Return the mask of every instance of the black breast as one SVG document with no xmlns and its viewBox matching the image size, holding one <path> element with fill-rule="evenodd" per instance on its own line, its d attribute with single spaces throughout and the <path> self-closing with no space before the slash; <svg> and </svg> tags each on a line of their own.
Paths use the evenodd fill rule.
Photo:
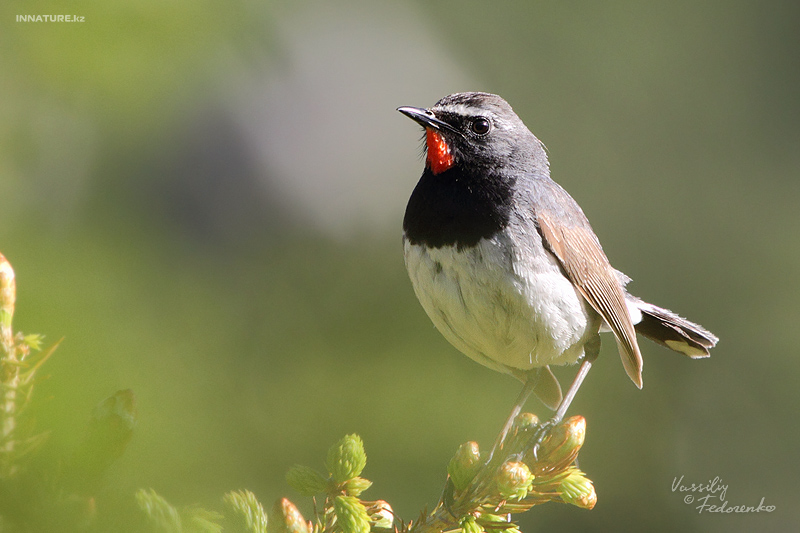
<svg viewBox="0 0 800 533">
<path fill-rule="evenodd" d="M 415 188 L 408 203 L 403 223 L 405 236 L 411 244 L 423 244 L 433 248 L 456 244 L 458 248 L 474 246 L 483 238 L 489 238 L 506 227 L 509 223 L 513 199 L 512 182 L 499 176 L 472 175 L 456 166 L 436 176 L 427 167 Z"/>
</svg>

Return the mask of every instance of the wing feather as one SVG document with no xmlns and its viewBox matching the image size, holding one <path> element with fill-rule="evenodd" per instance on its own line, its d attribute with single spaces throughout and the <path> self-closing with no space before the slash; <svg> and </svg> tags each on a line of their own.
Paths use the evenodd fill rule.
<svg viewBox="0 0 800 533">
<path fill-rule="evenodd" d="M 545 210 L 537 214 L 539 226 L 545 244 L 558 260 L 569 278 L 587 301 L 605 321 L 615 335 L 623 365 L 630 379 L 640 388 L 642 387 L 642 359 L 636 337 L 636 333 L 625 300 L 625 295 L 617 273 L 611 266 L 596 237 L 590 229 L 580 226 L 565 226 L 556 223 Z"/>
</svg>

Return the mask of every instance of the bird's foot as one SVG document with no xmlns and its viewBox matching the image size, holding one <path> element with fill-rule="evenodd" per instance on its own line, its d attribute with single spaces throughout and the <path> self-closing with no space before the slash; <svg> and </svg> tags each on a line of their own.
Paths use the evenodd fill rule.
<svg viewBox="0 0 800 533">
<path fill-rule="evenodd" d="M 526 448 L 532 455 L 534 461 L 538 460 L 539 449 L 544 440 L 555 427 L 561 422 L 561 418 L 555 415 L 554 417 L 540 424 L 532 435 Z"/>
</svg>

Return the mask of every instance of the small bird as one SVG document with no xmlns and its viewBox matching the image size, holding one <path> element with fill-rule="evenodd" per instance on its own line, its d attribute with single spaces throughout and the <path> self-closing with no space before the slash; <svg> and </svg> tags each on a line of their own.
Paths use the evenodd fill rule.
<svg viewBox="0 0 800 533">
<path fill-rule="evenodd" d="M 631 279 L 611 266 L 586 216 L 573 198 L 551 178 L 544 144 L 531 133 L 505 100 L 494 94 L 471 92 L 447 95 L 430 108 L 402 107 L 396 109 L 425 128 L 425 168 L 407 204 L 403 225 L 404 260 L 417 298 L 436 327 L 451 344 L 473 360 L 495 370 L 513 375 L 525 384 L 495 446 L 499 446 L 531 392 L 556 412 L 550 423 L 560 422 L 600 350 L 600 331 L 610 331 L 615 337 L 625 371 L 637 387 L 642 388 L 642 359 L 636 333 L 691 358 L 707 357 L 719 338 L 699 325 L 629 294 L 625 287 Z M 572 364 L 582 361 L 575 379 L 564 396 L 548 365 Z"/>
</svg>

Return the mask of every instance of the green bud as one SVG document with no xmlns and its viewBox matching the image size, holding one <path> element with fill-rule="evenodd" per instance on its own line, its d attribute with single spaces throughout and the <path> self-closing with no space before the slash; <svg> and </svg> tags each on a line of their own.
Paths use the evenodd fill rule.
<svg viewBox="0 0 800 533">
<path fill-rule="evenodd" d="M 508 524 L 508 515 L 506 514 L 501 515 L 488 513 L 483 511 L 477 519 L 479 523 L 484 525 L 499 524 Z"/>
<path fill-rule="evenodd" d="M 559 486 L 558 491 L 563 501 L 584 509 L 591 509 L 595 506 L 597 499 L 596 493 L 591 480 L 585 477 L 585 474 L 576 468 L 570 468 L 567 475 L 561 482 Z"/>
<path fill-rule="evenodd" d="M 23 336 L 23 343 L 30 348 L 37 351 L 41 350 L 44 338 L 44 336 L 40 334 L 31 334 Z"/>
<path fill-rule="evenodd" d="M 478 444 L 474 440 L 461 445 L 458 449 L 448 465 L 448 472 L 455 488 L 460 491 L 465 489 L 475 476 L 482 465 L 480 455 Z"/>
<path fill-rule="evenodd" d="M 319 472 L 312 468 L 302 465 L 295 465 L 286 473 L 286 480 L 291 487 L 303 496 L 313 496 L 319 493 L 325 492 L 327 487 L 327 482 Z"/>
<path fill-rule="evenodd" d="M 352 496 L 337 496 L 334 500 L 334 512 L 336 516 L 337 522 L 343 533 L 370 533 L 370 518 L 364 505 L 356 498 Z"/>
<path fill-rule="evenodd" d="M 526 412 L 518 415 L 515 420 L 512 427 L 517 429 L 517 431 L 526 431 L 534 428 L 539 425 L 539 419 L 535 414 Z"/>
<path fill-rule="evenodd" d="M 182 526 L 180 514 L 178 510 L 152 489 L 148 490 L 140 489 L 135 496 L 138 506 L 146 515 L 150 524 L 154 530 L 161 531 L 182 531 Z"/>
<path fill-rule="evenodd" d="M 337 483 L 342 483 L 361 474 L 366 464 L 366 456 L 362 440 L 358 435 L 347 435 L 329 449 L 326 462 L 326 466 L 333 479 Z"/>
<path fill-rule="evenodd" d="M 497 487 L 502 497 L 506 499 L 519 500 L 526 496 L 532 484 L 533 476 L 527 465 L 521 462 L 510 461 L 503 464 L 498 471 L 495 479 Z"/>
<path fill-rule="evenodd" d="M 344 489 L 347 495 L 352 496 L 360 496 L 361 493 L 369 488 L 372 484 L 372 482 L 366 479 L 360 477 L 356 477 L 346 481 L 344 484 Z"/>
<path fill-rule="evenodd" d="M 579 450 L 584 443 L 586 431 L 586 420 L 581 416 L 573 416 L 556 427 L 544 440 L 539 448 L 538 457 L 538 462 L 542 462 L 550 465 L 556 465 L 560 463 L 570 464 L 577 455 Z"/>
<path fill-rule="evenodd" d="M 525 449 L 530 441 L 531 437 L 539 427 L 539 420 L 537 416 L 531 413 L 521 413 L 516 417 L 504 442 L 504 449 L 507 455 L 514 455 L 518 454 Z"/>
<path fill-rule="evenodd" d="M 224 504 L 226 508 L 226 524 L 225 531 L 229 531 L 233 533 L 245 532 L 250 533 L 267 533 L 267 516 L 261 504 L 252 492 L 248 491 L 233 491 L 226 494 L 223 499 Z"/>
<path fill-rule="evenodd" d="M 477 523 L 475 516 L 471 515 L 468 515 L 461 519 L 459 526 L 460 525 L 462 533 L 485 533 L 483 528 Z"/>
<path fill-rule="evenodd" d="M 367 507 L 367 511 L 370 521 L 374 523 L 374 528 L 383 529 L 393 529 L 394 514 L 390 505 L 385 501 L 381 500 L 377 500 Z"/>
<path fill-rule="evenodd" d="M 275 502 L 269 517 L 270 533 L 311 533 L 310 525 L 305 520 L 294 504 L 285 497 Z"/>
</svg>

